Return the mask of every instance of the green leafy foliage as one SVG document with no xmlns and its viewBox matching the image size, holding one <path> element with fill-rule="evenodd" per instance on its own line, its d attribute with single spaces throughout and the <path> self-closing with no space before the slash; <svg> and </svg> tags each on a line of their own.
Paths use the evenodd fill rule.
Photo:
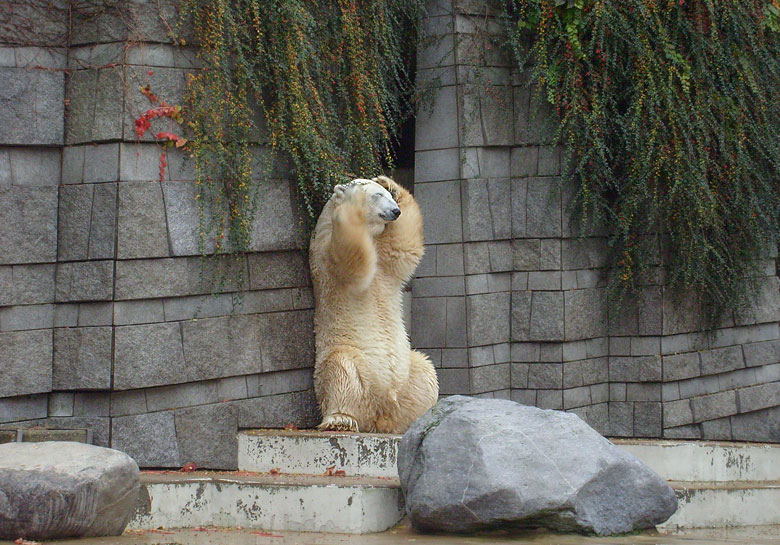
<svg viewBox="0 0 780 545">
<path fill-rule="evenodd" d="M 504 5 L 509 27 L 509 39 L 522 66 L 529 66 L 545 90 L 545 98 L 553 104 L 560 120 L 558 139 L 567 149 L 565 171 L 577 189 L 576 210 L 580 218 L 606 225 L 614 252 L 609 283 L 619 296 L 628 293 L 659 263 L 665 267 L 667 284 L 679 294 L 697 294 L 715 315 L 744 307 L 751 293 L 753 266 L 777 239 L 780 210 L 780 77 L 780 11 L 776 0 L 505 0 Z"/>
<path fill-rule="evenodd" d="M 250 248 L 252 219 L 259 198 L 258 180 L 271 178 L 279 161 L 292 169 L 306 214 L 313 223 L 335 184 L 354 176 L 374 176 L 391 160 L 391 143 L 401 122 L 411 111 L 412 78 L 408 61 L 416 45 L 422 9 L 420 0 L 347 1 L 305 0 L 183 0 L 184 15 L 192 19 L 204 67 L 189 80 L 186 115 L 192 134 L 188 144 L 196 163 L 203 243 L 214 242 L 217 252 L 243 252 Z"/>
</svg>

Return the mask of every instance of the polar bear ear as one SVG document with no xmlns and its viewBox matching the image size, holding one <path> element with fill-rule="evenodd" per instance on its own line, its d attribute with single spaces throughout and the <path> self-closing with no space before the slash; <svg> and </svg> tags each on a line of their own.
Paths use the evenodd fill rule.
<svg viewBox="0 0 780 545">
<path fill-rule="evenodd" d="M 343 198 L 345 195 L 348 189 L 347 184 L 339 184 L 334 187 L 333 195 L 337 198 Z"/>
</svg>

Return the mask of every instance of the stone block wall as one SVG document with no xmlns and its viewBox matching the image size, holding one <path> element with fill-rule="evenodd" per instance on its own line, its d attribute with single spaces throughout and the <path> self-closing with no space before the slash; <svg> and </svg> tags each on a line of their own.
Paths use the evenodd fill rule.
<svg viewBox="0 0 780 545">
<path fill-rule="evenodd" d="M 312 390 L 313 341 L 311 289 L 294 189 L 284 167 L 265 178 L 249 256 L 202 261 L 192 161 L 175 150 L 166 153 L 168 167 L 160 178 L 160 149 L 147 133 L 139 142 L 132 126 L 150 104 L 139 88 L 147 86 L 168 104 L 181 103 L 188 73 L 199 68 L 193 47 L 174 45 L 171 30 L 179 20 L 172 2 L 125 0 L 79 4 L 79 9 L 34 10 L 38 3 L 13 2 L 0 7 L 6 25 L 0 25 L 0 105 L 6 114 L 6 128 L 0 135 L 0 428 L 90 428 L 95 443 L 127 450 L 144 467 L 176 467 L 191 461 L 203 467 L 234 468 L 237 428 L 312 426 L 318 416 Z M 469 0 L 432 0 L 426 24 L 430 35 L 418 53 L 418 79 L 433 84 L 432 100 L 420 110 L 416 125 L 414 191 L 424 213 L 426 253 L 411 287 L 408 321 L 413 345 L 429 354 L 437 367 L 442 393 L 508 398 L 545 408 L 575 411 L 605 435 L 780 441 L 780 298 L 774 256 L 763 260 L 762 295 L 750 320 L 728 319 L 714 336 L 696 326 L 696 308 L 677 308 L 664 290 L 662 275 L 649 278 L 637 304 L 608 316 L 601 272 L 607 252 L 603 232 L 585 232 L 569 222 L 570 189 L 561 184 L 561 151 L 551 144 L 554 126 L 549 110 L 533 100 L 535 90 L 500 49 L 500 30 L 492 4 Z M 153 131 L 169 129 L 167 121 L 157 120 Z M 263 155 L 263 137 L 258 133 L 256 154 Z M 179 29 L 192 45 L 186 26 Z"/>
<path fill-rule="evenodd" d="M 187 73 L 198 68 L 195 50 L 173 44 L 170 30 L 179 20 L 172 3 L 129 0 L 75 10 L 68 29 L 67 10 L 36 14 L 51 18 L 59 41 L 32 46 L 13 43 L 8 36 L 0 50 L 0 71 L 6 84 L 0 87 L 0 101 L 10 124 L 0 137 L 0 427 L 32 427 L 91 428 L 95 443 L 120 448 L 146 467 L 177 467 L 191 460 L 202 467 L 233 468 L 236 462 L 236 432 L 239 427 L 312 426 L 318 417 L 311 387 L 313 356 L 313 300 L 293 186 L 284 170 L 261 182 L 262 188 L 250 256 L 202 261 L 193 163 L 180 152 L 167 151 L 168 168 L 161 179 L 159 165 L 161 149 L 148 134 L 138 142 L 133 121 L 152 105 L 139 89 L 146 85 L 169 105 L 182 103 Z M 152 131 L 169 130 L 168 120 L 158 120 Z M 12 5 L 9 16 L 28 17 Z"/>
<path fill-rule="evenodd" d="M 609 312 L 603 274 L 608 248 L 604 233 L 594 228 L 587 231 L 570 221 L 571 190 L 561 180 L 561 149 L 553 145 L 555 119 L 527 74 L 518 73 L 513 60 L 501 50 L 501 29 L 494 3 L 463 0 L 431 2 L 426 26 L 430 35 L 418 55 L 419 75 L 436 89 L 431 104 L 421 110 L 417 120 L 415 191 L 425 218 L 426 256 L 412 284 L 412 344 L 431 354 L 438 368 L 442 395 L 459 394 L 509 398 L 522 403 L 576 412 L 602 433 L 613 436 L 780 441 L 780 294 L 774 254 L 762 261 L 761 293 L 750 319 L 728 318 L 712 336 L 702 331 L 695 308 L 678 308 L 664 288 L 661 271 L 654 271 L 634 304 Z"/>
</svg>

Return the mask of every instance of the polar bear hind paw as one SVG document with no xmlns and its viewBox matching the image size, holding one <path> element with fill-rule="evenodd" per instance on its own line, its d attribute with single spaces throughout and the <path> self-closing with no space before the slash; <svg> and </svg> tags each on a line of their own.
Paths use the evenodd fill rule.
<svg viewBox="0 0 780 545">
<path fill-rule="evenodd" d="M 359 427 L 356 419 L 348 415 L 340 413 L 334 413 L 323 418 L 323 420 L 317 427 L 318 430 L 323 431 L 346 431 L 359 432 Z"/>
</svg>

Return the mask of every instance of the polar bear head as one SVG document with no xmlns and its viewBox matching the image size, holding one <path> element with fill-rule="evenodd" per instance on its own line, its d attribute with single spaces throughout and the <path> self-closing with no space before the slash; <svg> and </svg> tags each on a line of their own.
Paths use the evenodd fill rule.
<svg viewBox="0 0 780 545">
<path fill-rule="evenodd" d="M 331 198 L 336 206 L 353 197 L 359 192 L 365 193 L 366 219 L 370 231 L 374 237 L 383 232 L 386 224 L 395 220 L 400 216 L 401 211 L 397 203 L 388 190 L 374 180 L 362 179 L 358 178 L 346 183 L 335 186 L 333 195 Z"/>
</svg>

